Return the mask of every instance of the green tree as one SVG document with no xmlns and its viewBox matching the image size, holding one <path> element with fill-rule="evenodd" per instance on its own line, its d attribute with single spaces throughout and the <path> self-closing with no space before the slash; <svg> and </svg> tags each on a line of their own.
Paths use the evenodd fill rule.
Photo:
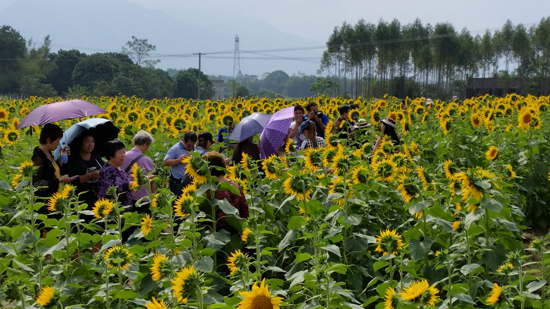
<svg viewBox="0 0 550 309">
<path fill-rule="evenodd" d="M 54 63 L 48 61 L 48 56 L 50 52 L 50 46 L 51 42 L 48 35 L 44 40 L 43 45 L 37 48 L 35 48 L 32 40 L 28 42 L 26 57 L 26 61 L 23 63 L 22 68 L 20 84 L 20 93 L 24 95 L 33 96 L 51 97 L 57 95 L 57 92 L 52 85 L 46 83 L 46 76 L 52 72 L 56 67 Z"/>
<path fill-rule="evenodd" d="M 284 90 L 286 81 L 289 79 L 289 75 L 283 71 L 279 70 L 271 72 L 265 75 L 264 80 L 264 88 L 273 90 L 277 93 L 282 94 Z"/>
<path fill-rule="evenodd" d="M 81 85 L 92 89 L 97 81 L 103 81 L 108 83 L 112 82 L 116 74 L 117 68 L 117 60 L 110 55 L 97 53 L 81 59 L 75 67 L 73 74 L 73 83 Z"/>
<path fill-rule="evenodd" d="M 198 89 L 198 69 L 190 68 L 179 72 L 176 76 L 174 80 L 174 97 L 179 97 L 189 99 L 197 99 Z M 211 82 L 201 71 L 200 74 L 201 85 L 200 88 L 201 94 L 201 98 L 204 99 L 212 97 L 216 93 Z"/>
<path fill-rule="evenodd" d="M 47 75 L 46 82 L 51 84 L 58 94 L 63 94 L 68 92 L 69 88 L 74 87 L 73 78 L 73 73 L 78 62 L 87 56 L 87 55 L 77 50 L 60 50 L 56 53 L 48 54 L 48 60 L 56 65 L 55 69 Z"/>
<path fill-rule="evenodd" d="M 161 60 L 157 60 L 145 59 L 150 56 L 150 52 L 151 52 L 156 50 L 156 46 L 148 43 L 148 39 L 139 39 L 132 35 L 132 40 L 127 42 L 125 46 L 122 48 L 122 52 L 130 57 L 138 66 L 142 66 L 152 68 Z"/>
<path fill-rule="evenodd" d="M 0 94 L 18 93 L 19 87 L 19 82 L 21 75 L 22 65 L 26 50 L 26 42 L 19 32 L 9 26 L 2 26 L 0 29 Z"/>
<path fill-rule="evenodd" d="M 337 93 L 338 85 L 329 78 L 323 77 L 318 77 L 315 82 L 311 85 L 310 90 L 317 93 L 321 94 L 330 95 L 334 95 Z"/>
</svg>

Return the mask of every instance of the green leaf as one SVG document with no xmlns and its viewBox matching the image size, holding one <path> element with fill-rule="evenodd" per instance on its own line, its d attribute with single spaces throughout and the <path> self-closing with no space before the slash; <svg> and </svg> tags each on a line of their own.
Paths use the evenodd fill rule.
<svg viewBox="0 0 550 309">
<path fill-rule="evenodd" d="M 202 250 L 201 251 L 201 255 L 207 256 L 211 256 L 217 251 L 211 248 L 206 248 Z"/>
<path fill-rule="evenodd" d="M 143 279 L 140 283 L 139 288 L 139 295 L 143 297 L 146 294 L 152 291 L 156 288 L 156 282 L 152 280 L 152 277 L 150 273 L 148 273 Z"/>
<path fill-rule="evenodd" d="M 463 266 L 460 270 L 463 275 L 468 275 L 469 273 L 476 274 L 472 272 L 481 267 L 479 264 L 473 263 L 472 264 L 468 264 Z M 478 273 L 477 271 L 476 273 Z"/>
<path fill-rule="evenodd" d="M 457 294 L 453 294 L 452 296 L 458 300 L 462 302 L 465 302 L 470 304 L 474 304 L 474 302 L 470 295 L 463 293 L 459 293 Z"/>
<path fill-rule="evenodd" d="M 213 183 L 207 183 L 202 185 L 197 189 L 196 194 L 197 197 L 202 196 L 208 191 L 210 190 L 214 190 L 216 189 L 216 185 Z"/>
<path fill-rule="evenodd" d="M 538 290 L 544 286 L 547 282 L 546 280 L 542 280 L 540 281 L 535 281 L 531 282 L 527 285 L 527 289 L 529 293 L 532 293 Z"/>
<path fill-rule="evenodd" d="M 323 249 L 332 253 L 333 253 L 339 257 L 341 257 L 340 251 L 338 246 L 331 244 L 320 248 Z"/>
<path fill-rule="evenodd" d="M 16 257 L 17 255 L 16 251 L 15 250 L 12 246 L 11 244 L 0 244 L 0 250 L 1 252 L 5 252 L 12 255 L 12 256 Z"/>
<path fill-rule="evenodd" d="M 301 253 L 296 256 L 296 258 L 293 263 L 298 263 L 303 262 L 307 260 L 311 259 L 312 256 L 308 253 Z"/>
<path fill-rule="evenodd" d="M 288 229 L 290 230 L 295 229 L 299 229 L 307 223 L 306 219 L 302 216 L 295 216 L 291 217 L 287 226 Z"/>
<path fill-rule="evenodd" d="M 118 244 L 120 243 L 120 239 L 115 239 L 111 240 L 101 247 L 100 251 L 102 251 L 109 248 L 113 247 Z"/>
<path fill-rule="evenodd" d="M 502 209 L 502 205 L 500 202 L 493 198 L 489 198 L 487 199 L 483 199 L 481 202 L 481 206 L 484 207 L 485 207 L 490 210 L 499 213 Z"/>
<path fill-rule="evenodd" d="M 346 264 L 337 263 L 329 267 L 325 270 L 326 273 L 330 275 L 333 272 L 335 272 L 343 275 L 346 274 L 348 266 L 344 265 Z"/>
<path fill-rule="evenodd" d="M 500 244 L 496 246 L 490 251 L 488 251 L 484 252 L 482 257 L 485 262 L 489 267 L 491 270 L 496 271 L 506 260 L 506 258 L 508 254 L 508 250 L 507 250 Z"/>
<path fill-rule="evenodd" d="M 227 199 L 220 200 L 214 199 L 212 202 L 213 205 L 216 205 L 220 207 L 220 208 L 224 213 L 229 215 L 229 214 L 233 215 L 237 214 L 237 212 L 238 210 L 227 201 Z"/>
<path fill-rule="evenodd" d="M 298 230 L 294 229 L 290 230 L 289 230 L 283 239 L 278 245 L 279 251 L 281 251 L 289 245 L 291 244 L 294 239 L 296 239 L 298 232 Z"/>
<path fill-rule="evenodd" d="M 214 264 L 213 260 L 211 257 L 203 256 L 200 260 L 196 261 L 193 265 L 193 267 L 200 271 L 204 273 L 208 273 L 212 272 Z"/>
<path fill-rule="evenodd" d="M 434 241 L 431 238 L 427 237 L 422 241 L 419 241 L 415 239 L 411 240 L 409 248 L 410 248 L 411 255 L 415 261 L 418 261 L 423 259 L 428 251 L 429 251 Z"/>
<path fill-rule="evenodd" d="M 4 180 L 0 180 L 0 189 L 8 191 L 13 191 L 13 190 L 12 186 L 5 181 Z"/>
<path fill-rule="evenodd" d="M 423 200 L 424 201 L 417 202 L 411 205 L 409 209 L 409 213 L 412 215 L 417 214 L 415 213 L 420 212 L 425 209 L 429 207 L 430 204 L 429 201 Z"/>
<path fill-rule="evenodd" d="M 117 292 L 115 297 L 119 299 L 126 299 L 135 298 L 139 297 L 139 294 L 135 292 L 131 291 L 121 291 Z"/>
<path fill-rule="evenodd" d="M 487 180 L 482 180 L 484 181 L 479 181 L 475 182 L 475 185 L 478 187 L 480 187 L 484 189 L 487 189 L 491 188 L 491 183 Z"/>
<path fill-rule="evenodd" d="M 223 181 L 225 182 L 221 182 L 218 187 L 218 190 L 223 191 L 230 191 L 230 192 L 239 196 L 241 196 L 240 192 L 238 187 L 232 184 L 228 181 Z"/>
<path fill-rule="evenodd" d="M 378 271 L 378 270 L 383 268 L 387 266 L 388 262 L 384 260 L 380 261 L 378 261 L 373 264 L 373 267 L 374 271 Z"/>
</svg>

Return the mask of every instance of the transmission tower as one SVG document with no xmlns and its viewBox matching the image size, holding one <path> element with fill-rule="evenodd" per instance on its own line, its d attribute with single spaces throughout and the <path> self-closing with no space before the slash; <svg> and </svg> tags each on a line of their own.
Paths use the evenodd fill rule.
<svg viewBox="0 0 550 309">
<path fill-rule="evenodd" d="M 233 79 L 242 76 L 241 70 L 240 67 L 240 57 L 239 38 L 237 34 L 235 37 L 234 62 L 233 77 Z"/>
</svg>

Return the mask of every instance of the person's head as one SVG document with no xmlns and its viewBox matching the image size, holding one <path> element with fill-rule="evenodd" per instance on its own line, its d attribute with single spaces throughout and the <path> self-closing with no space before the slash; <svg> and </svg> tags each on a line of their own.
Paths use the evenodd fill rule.
<svg viewBox="0 0 550 309">
<path fill-rule="evenodd" d="M 357 110 L 358 109 L 358 105 L 354 104 L 351 104 L 350 106 L 351 110 Z"/>
<path fill-rule="evenodd" d="M 183 146 L 187 151 L 191 151 L 195 145 L 195 144 L 197 141 L 197 137 L 196 133 L 189 131 L 184 134 L 182 141 Z"/>
<path fill-rule="evenodd" d="M 43 145 L 47 146 L 50 151 L 54 150 L 58 147 L 60 140 L 63 136 L 63 130 L 58 126 L 54 124 L 46 124 L 42 129 L 40 135 L 39 141 L 41 145 Z"/>
<path fill-rule="evenodd" d="M 338 108 L 338 109 L 340 116 L 345 118 L 347 119 L 349 118 L 349 114 L 351 110 L 351 107 L 348 105 L 343 105 Z"/>
<path fill-rule="evenodd" d="M 223 157 L 220 153 L 216 152 L 207 152 L 209 153 L 205 153 L 202 157 L 204 160 L 208 161 L 209 166 L 211 175 L 216 177 L 223 176 L 226 174 L 224 169 L 226 168 L 225 162 Z M 217 168 L 222 168 L 220 169 Z"/>
<path fill-rule="evenodd" d="M 83 154 L 88 154 L 92 152 L 94 150 L 95 146 L 95 140 L 93 136 L 90 131 L 85 131 L 77 140 L 75 149 L 80 153 Z"/>
<path fill-rule="evenodd" d="M 207 150 L 214 144 L 213 137 L 213 135 L 209 132 L 201 132 L 198 136 L 198 140 L 197 145 Z"/>
<path fill-rule="evenodd" d="M 297 104 L 294 107 L 294 119 L 297 120 L 301 118 L 305 114 L 304 109 L 301 105 Z"/>
<path fill-rule="evenodd" d="M 123 163 L 125 158 L 125 154 L 126 152 L 124 143 L 118 140 L 111 140 L 113 141 L 108 141 L 105 145 L 104 149 L 105 153 L 105 157 L 112 165 L 116 167 L 120 167 Z"/>
<path fill-rule="evenodd" d="M 313 102 L 309 102 L 306 107 L 306 109 L 308 113 L 312 111 L 316 112 L 317 110 L 318 112 L 318 107 L 317 103 Z"/>
<path fill-rule="evenodd" d="M 307 121 L 307 125 L 305 127 L 302 132 L 306 137 L 307 138 L 313 142 L 317 141 L 316 140 L 316 127 L 313 121 Z"/>
<path fill-rule="evenodd" d="M 139 149 L 144 153 L 147 151 L 154 141 L 154 139 L 151 134 L 146 131 L 142 130 L 141 130 L 137 132 L 133 138 L 133 142 L 135 147 Z"/>
<path fill-rule="evenodd" d="M 399 138 L 395 130 L 395 122 L 393 119 L 389 118 L 384 118 L 384 119 L 380 121 L 380 131 L 385 135 L 390 137 L 393 141 L 395 145 L 399 145 Z"/>
</svg>

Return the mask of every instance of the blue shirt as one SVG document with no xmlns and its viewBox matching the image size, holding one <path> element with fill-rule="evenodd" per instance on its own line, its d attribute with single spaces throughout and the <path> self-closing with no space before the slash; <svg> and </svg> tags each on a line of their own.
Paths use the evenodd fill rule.
<svg viewBox="0 0 550 309">
<path fill-rule="evenodd" d="M 200 155 L 201 156 L 205 154 L 206 152 L 207 154 L 207 150 L 204 148 L 200 146 L 197 146 L 195 152 L 199 153 Z"/>
<path fill-rule="evenodd" d="M 221 142 L 225 142 L 226 147 L 227 146 L 230 144 L 238 144 L 237 142 L 229 141 L 229 135 L 230 135 L 232 131 L 229 130 L 227 126 L 223 126 L 225 127 L 221 127 L 218 131 L 217 137 L 217 141 L 221 143 Z"/>
<path fill-rule="evenodd" d="M 317 136 L 322 137 L 324 140 L 325 136 L 325 133 L 323 129 L 321 127 L 317 122 L 315 122 L 316 128 Z M 328 117 L 327 115 L 323 113 L 321 118 L 321 122 L 326 126 L 328 123 L 329 122 Z"/>
<path fill-rule="evenodd" d="M 181 157 L 182 155 L 189 154 L 189 153 L 183 146 L 182 142 L 181 141 L 176 144 L 170 148 L 166 155 L 165 154 L 164 160 L 173 159 L 177 159 Z M 184 175 L 185 175 L 186 169 L 187 164 L 179 163 L 179 164 L 172 166 L 171 167 L 171 175 L 175 178 L 179 179 L 183 179 Z"/>
</svg>

